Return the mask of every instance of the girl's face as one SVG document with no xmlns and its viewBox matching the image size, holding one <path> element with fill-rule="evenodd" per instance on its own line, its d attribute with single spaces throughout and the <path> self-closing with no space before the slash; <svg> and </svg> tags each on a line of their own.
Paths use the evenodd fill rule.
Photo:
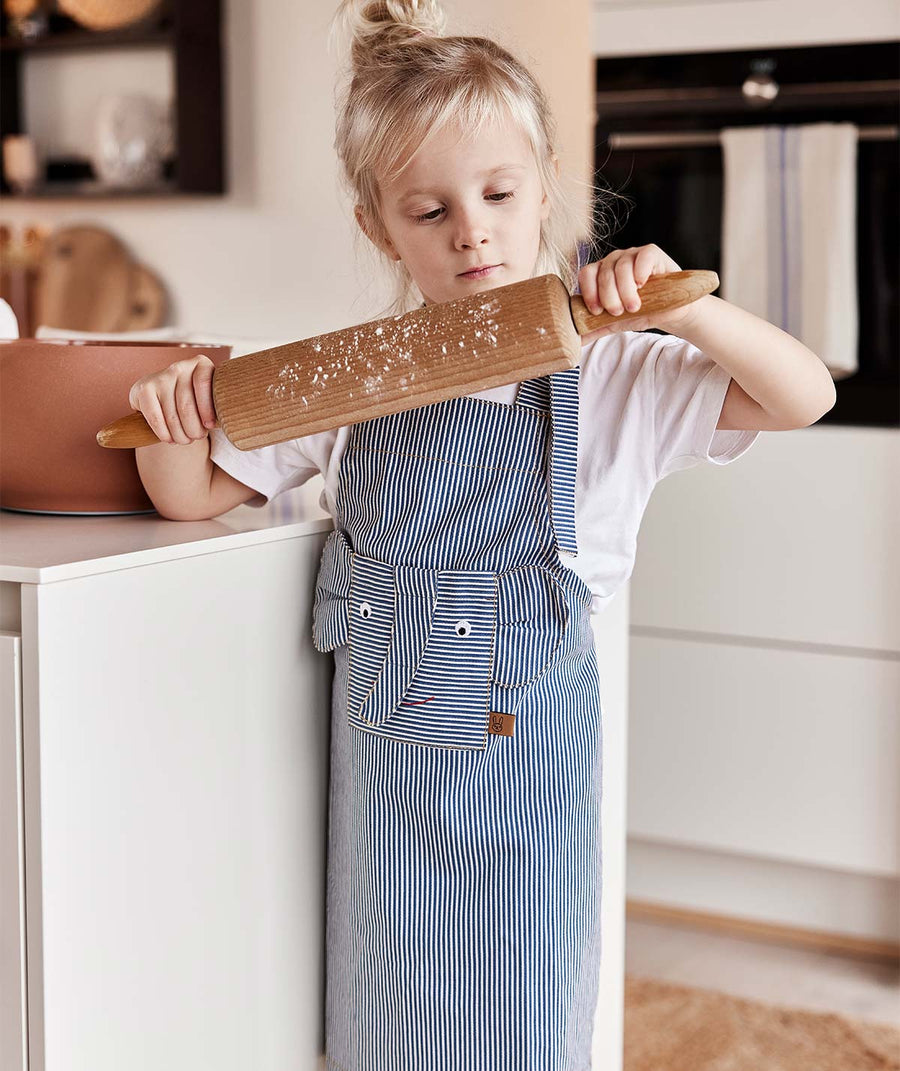
<svg viewBox="0 0 900 1071">
<path fill-rule="evenodd" d="M 428 304 L 450 300 L 532 278 L 538 254 L 541 223 L 548 216 L 550 208 L 529 143 L 512 124 L 491 124 L 477 137 L 463 137 L 455 125 L 440 131 L 417 153 L 399 179 L 381 188 L 382 221 L 388 236 L 386 253 L 404 262 Z M 467 274 L 471 269 L 490 265 L 491 270 L 477 275 Z"/>
</svg>

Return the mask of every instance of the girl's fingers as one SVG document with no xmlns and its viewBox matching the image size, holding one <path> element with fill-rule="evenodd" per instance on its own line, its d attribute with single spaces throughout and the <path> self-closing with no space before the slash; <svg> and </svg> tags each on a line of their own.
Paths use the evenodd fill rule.
<svg viewBox="0 0 900 1071">
<path fill-rule="evenodd" d="M 187 445 L 207 436 L 209 427 L 215 424 L 215 410 L 212 393 L 213 362 L 203 354 L 198 358 L 174 363 L 164 370 L 142 379 L 133 384 L 129 392 L 129 404 L 136 410 L 140 410 L 159 440 L 171 444 Z"/>
<path fill-rule="evenodd" d="M 202 424 L 207 429 L 213 427 L 216 421 L 216 417 L 212 393 L 212 383 L 214 368 L 213 362 L 204 356 L 195 367 L 192 378 L 195 400 Z"/>
<path fill-rule="evenodd" d="M 638 287 L 643 286 L 652 274 L 655 266 L 655 254 L 654 252 L 655 246 L 647 246 L 641 247 L 635 259 L 633 271 L 636 284 Z M 666 272 L 674 269 L 663 267 L 659 270 Z"/>
<path fill-rule="evenodd" d="M 203 428 L 195 397 L 192 376 L 189 371 L 186 375 L 183 371 L 178 376 L 175 384 L 174 397 L 176 412 L 176 417 L 179 421 L 182 434 L 186 437 L 186 443 L 206 436 L 206 429 Z M 181 441 L 178 437 L 173 427 L 173 434 L 177 441 Z"/>
<path fill-rule="evenodd" d="M 578 275 L 580 294 L 588 311 L 596 315 L 603 311 L 599 301 L 597 279 L 600 261 L 587 265 L 581 269 Z"/>
<path fill-rule="evenodd" d="M 610 263 L 612 255 L 603 261 L 598 280 L 598 293 L 600 302 L 604 310 L 614 315 L 619 315 L 625 310 L 618 290 L 616 274 L 618 265 L 625 257 L 618 257 Z"/>
<path fill-rule="evenodd" d="M 161 442 L 171 443 L 172 439 L 157 394 L 146 394 L 143 398 L 139 408 L 148 424 Z"/>
<path fill-rule="evenodd" d="M 183 445 L 187 444 L 191 441 L 184 429 L 179 415 L 175 392 L 177 379 L 168 371 L 161 377 L 157 385 L 157 396 L 164 420 L 169 433 L 171 442 Z"/>
<path fill-rule="evenodd" d="M 639 290 L 655 271 L 663 273 L 682 270 L 657 245 L 651 244 L 622 250 L 614 250 L 600 261 L 585 266 L 579 273 L 579 288 L 586 305 L 592 313 L 608 312 L 615 316 L 621 316 L 626 313 L 631 316 L 640 311 L 642 303 Z"/>
<path fill-rule="evenodd" d="M 637 289 L 634 271 L 635 261 L 634 256 L 622 257 L 616 264 L 614 271 L 616 284 L 619 298 L 626 312 L 635 312 L 640 308 L 641 302 Z"/>
</svg>

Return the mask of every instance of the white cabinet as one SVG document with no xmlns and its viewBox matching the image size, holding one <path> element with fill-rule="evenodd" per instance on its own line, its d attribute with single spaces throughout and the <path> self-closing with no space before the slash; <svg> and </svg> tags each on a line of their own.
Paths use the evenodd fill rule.
<svg viewBox="0 0 900 1071">
<path fill-rule="evenodd" d="M 24 868 L 13 866 L 13 765 L 9 745 L 15 740 L 16 711 L 8 704 L 15 639 L 2 635 L 2 789 L 4 1051 L 33 1071 L 289 1068 L 313 1071 L 322 1048 L 324 882 L 331 660 L 313 649 L 310 636 L 311 596 L 329 520 L 277 526 L 261 531 L 230 531 L 228 517 L 187 526 L 152 518 L 28 518 L 5 514 L 3 518 L 4 552 L 10 551 L 24 527 L 46 539 L 68 527 L 74 543 L 88 534 L 77 525 L 102 529 L 119 550 L 87 561 L 51 564 L 31 571 L 33 582 L 10 582 L 4 606 L 14 604 L 9 588 L 18 588 L 21 609 Z M 15 874 L 26 892 L 24 921 L 6 896 L 16 888 Z M 17 982 L 17 952 L 27 956 L 27 994 Z M 27 1010 L 28 1064 L 21 1058 L 23 1010 Z M 27 573 L 12 566 L 4 576 Z"/>
<path fill-rule="evenodd" d="M 21 640 L 17 632 L 0 630 L 0 914 L 0 1054 L 4 1071 L 22 1071 L 26 1068 L 27 1024 L 25 1002 L 26 960 L 24 904 L 24 821 L 22 805 L 22 753 Z M 0 626 L 17 622 L 16 614 L 13 621 L 0 620 Z"/>
<path fill-rule="evenodd" d="M 895 542 L 900 526 L 900 435 L 894 430 L 818 427 L 763 435 L 745 457 L 726 467 L 702 466 L 666 477 L 655 490 L 641 527 L 632 590 L 628 831 L 630 842 L 629 897 L 722 915 L 734 915 L 890 943 L 900 938 L 896 906 L 900 883 L 900 565 Z"/>
</svg>

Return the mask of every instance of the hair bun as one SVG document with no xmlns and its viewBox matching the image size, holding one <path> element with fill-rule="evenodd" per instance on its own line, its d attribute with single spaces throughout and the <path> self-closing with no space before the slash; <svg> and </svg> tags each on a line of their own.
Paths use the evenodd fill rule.
<svg viewBox="0 0 900 1071">
<path fill-rule="evenodd" d="M 436 0 L 343 0 L 335 18 L 343 24 L 351 43 L 351 56 L 354 67 L 364 66 L 376 60 L 383 60 L 385 52 L 425 36 L 442 36 L 445 28 L 445 16 Z"/>
</svg>

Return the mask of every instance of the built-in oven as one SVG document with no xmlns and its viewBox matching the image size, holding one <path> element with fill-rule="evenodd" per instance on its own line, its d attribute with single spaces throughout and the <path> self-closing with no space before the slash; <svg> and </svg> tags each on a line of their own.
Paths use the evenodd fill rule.
<svg viewBox="0 0 900 1071">
<path fill-rule="evenodd" d="M 614 249 L 657 243 L 683 268 L 708 268 L 721 273 L 724 175 L 720 131 L 726 127 L 851 122 L 858 127 L 856 180 L 857 220 L 858 371 L 837 380 L 837 402 L 821 423 L 900 427 L 900 299 L 898 295 L 900 217 L 898 131 L 900 96 L 900 42 L 883 42 L 703 53 L 598 57 L 596 64 L 596 99 L 595 184 L 602 190 L 616 191 L 621 197 L 598 195 L 596 221 L 601 236 L 591 252 L 593 260 Z"/>
</svg>

